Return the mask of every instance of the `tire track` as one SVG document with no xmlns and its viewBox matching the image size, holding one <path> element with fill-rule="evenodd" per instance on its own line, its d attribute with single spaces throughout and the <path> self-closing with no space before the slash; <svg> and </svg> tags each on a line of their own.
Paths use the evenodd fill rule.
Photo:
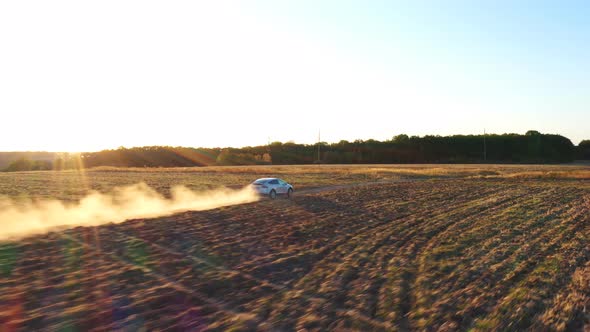
<svg viewBox="0 0 590 332">
<path fill-rule="evenodd" d="M 465 288 L 476 291 L 482 288 L 469 288 L 470 284 L 462 284 L 461 279 L 453 277 L 453 273 L 446 273 L 442 274 L 437 277 L 437 270 L 426 270 L 423 264 L 418 273 L 421 276 L 429 276 L 437 280 L 434 284 L 426 279 L 422 281 L 423 286 L 430 285 L 425 289 L 436 289 L 437 294 L 445 294 L 444 298 L 440 299 L 434 303 L 423 303 L 424 309 L 428 308 L 426 312 L 434 313 L 441 312 L 448 312 L 449 307 L 448 300 L 452 300 L 458 306 L 457 302 L 462 298 L 461 293 L 457 294 L 453 293 L 453 289 L 460 288 L 457 292 L 461 292 Z M 534 228 L 535 225 L 539 226 L 539 220 L 532 220 L 529 224 L 530 228 L 541 234 L 543 234 L 548 230 L 540 228 Z M 477 272 L 477 262 L 465 257 L 465 260 L 469 262 L 470 266 L 475 266 L 474 268 Z M 434 316 L 430 319 L 437 321 L 446 320 L 448 322 L 449 318 Z M 477 282 L 486 278 L 485 274 L 471 282 Z M 432 256 L 427 251 L 423 254 L 427 257 Z M 479 306 L 473 305 L 472 308 L 476 308 Z M 466 312 L 465 317 L 470 317 Z M 441 311 L 442 307 L 447 309 Z M 427 314 L 427 316 L 431 316 L 433 314 Z M 422 294 L 422 298 L 424 299 L 424 294 Z M 493 216 L 497 217 L 498 213 Z M 462 276 L 466 277 L 463 272 Z M 436 268 L 435 264 L 432 268 Z M 531 237 L 533 234 L 529 234 Z M 514 205 L 519 206 L 520 204 Z"/>
</svg>

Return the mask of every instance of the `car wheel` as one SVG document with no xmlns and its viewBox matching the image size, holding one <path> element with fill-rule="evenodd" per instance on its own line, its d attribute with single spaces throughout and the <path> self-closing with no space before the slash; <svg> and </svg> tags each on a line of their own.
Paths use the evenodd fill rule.
<svg viewBox="0 0 590 332">
<path fill-rule="evenodd" d="M 289 188 L 287 194 L 287 198 L 289 199 L 291 198 L 293 193 L 293 189 Z"/>
<path fill-rule="evenodd" d="M 269 194 L 269 197 L 274 200 L 276 197 L 276 192 L 275 190 L 271 190 Z"/>
</svg>

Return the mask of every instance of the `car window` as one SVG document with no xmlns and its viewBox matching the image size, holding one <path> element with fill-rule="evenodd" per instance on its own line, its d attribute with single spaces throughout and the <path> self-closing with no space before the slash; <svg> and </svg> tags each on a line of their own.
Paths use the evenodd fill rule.
<svg viewBox="0 0 590 332">
<path fill-rule="evenodd" d="M 278 179 L 280 180 L 278 180 L 281 185 L 286 185 L 286 182 L 282 180 Z"/>
<path fill-rule="evenodd" d="M 268 183 L 271 184 L 278 184 L 279 183 L 278 180 L 274 179 L 276 180 L 272 180 Z"/>
</svg>

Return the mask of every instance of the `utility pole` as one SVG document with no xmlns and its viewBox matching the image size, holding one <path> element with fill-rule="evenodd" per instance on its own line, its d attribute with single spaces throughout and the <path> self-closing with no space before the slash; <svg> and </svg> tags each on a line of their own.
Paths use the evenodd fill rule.
<svg viewBox="0 0 590 332">
<path fill-rule="evenodd" d="M 272 164 L 271 149 L 271 139 L 269 135 L 267 138 L 267 148 L 268 160 L 270 164 Z M 264 160 L 264 155 L 263 158 Z"/>
<path fill-rule="evenodd" d="M 321 162 L 320 152 L 321 142 L 321 131 L 319 128 L 318 133 L 318 164 L 322 163 Z"/>
<path fill-rule="evenodd" d="M 486 131 L 484 127 L 484 162 L 487 162 L 487 154 L 486 137 Z"/>
</svg>

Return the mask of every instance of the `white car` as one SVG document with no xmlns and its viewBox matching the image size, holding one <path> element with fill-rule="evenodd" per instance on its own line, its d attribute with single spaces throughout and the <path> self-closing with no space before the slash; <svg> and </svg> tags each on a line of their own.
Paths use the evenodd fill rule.
<svg viewBox="0 0 590 332">
<path fill-rule="evenodd" d="M 251 186 L 258 194 L 263 195 L 268 195 L 271 199 L 275 199 L 277 195 L 286 195 L 287 199 L 292 196 L 294 189 L 292 185 L 278 178 L 260 178 L 253 182 Z"/>
</svg>

